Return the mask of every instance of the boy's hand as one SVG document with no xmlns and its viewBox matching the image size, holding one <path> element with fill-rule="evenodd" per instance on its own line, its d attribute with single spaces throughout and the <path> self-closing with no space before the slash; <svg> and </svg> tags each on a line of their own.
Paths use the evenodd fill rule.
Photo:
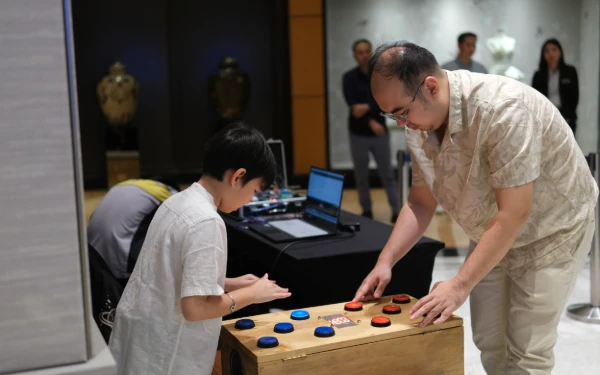
<svg viewBox="0 0 600 375">
<path fill-rule="evenodd" d="M 275 282 L 268 279 L 268 274 L 265 274 L 263 277 L 256 281 L 250 286 L 254 300 L 254 303 L 262 303 L 269 302 L 276 299 L 282 299 L 291 296 L 291 293 L 289 293 L 287 288 L 282 288 L 275 283 Z"/>
<path fill-rule="evenodd" d="M 235 278 L 226 278 L 225 283 L 225 290 L 229 292 L 242 288 L 247 287 L 251 285 L 256 282 L 259 278 L 252 274 L 248 274 Z"/>
</svg>

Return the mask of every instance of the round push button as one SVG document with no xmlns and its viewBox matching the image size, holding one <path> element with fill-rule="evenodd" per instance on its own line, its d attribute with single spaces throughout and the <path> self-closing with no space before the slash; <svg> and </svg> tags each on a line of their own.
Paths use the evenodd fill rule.
<svg viewBox="0 0 600 375">
<path fill-rule="evenodd" d="M 294 330 L 294 326 L 290 323 L 284 322 L 286 323 L 277 323 L 274 328 L 274 332 L 283 334 L 293 332 Z"/>
<path fill-rule="evenodd" d="M 371 323 L 372 326 L 381 328 L 382 327 L 387 327 L 391 325 L 391 322 L 389 318 L 380 316 L 372 318 Z"/>
<path fill-rule="evenodd" d="M 399 294 L 401 295 L 396 295 L 394 296 L 392 301 L 395 303 L 400 304 L 406 304 L 410 302 L 410 297 L 404 294 Z"/>
<path fill-rule="evenodd" d="M 346 303 L 344 309 L 347 311 L 360 311 L 363 309 L 362 304 L 363 303 L 357 302 L 348 302 L 350 303 Z"/>
<path fill-rule="evenodd" d="M 255 324 L 253 320 L 251 319 L 241 319 L 236 321 L 235 326 L 236 329 L 244 330 L 251 329 L 255 327 Z"/>
<path fill-rule="evenodd" d="M 260 338 L 259 339 L 257 345 L 260 348 L 270 348 L 277 347 L 279 343 L 278 342 L 277 338 L 270 336 L 264 336 Z"/>
<path fill-rule="evenodd" d="M 383 313 L 388 314 L 397 314 L 401 313 L 401 307 L 396 305 L 387 305 L 383 307 Z"/>
<path fill-rule="evenodd" d="M 293 320 L 304 320 L 309 319 L 310 315 L 307 310 L 296 310 L 291 313 L 290 318 Z"/>
<path fill-rule="evenodd" d="M 315 329 L 314 334 L 315 336 L 324 338 L 326 337 L 330 337 L 335 335 L 335 331 L 332 327 L 328 326 L 320 326 Z"/>
</svg>

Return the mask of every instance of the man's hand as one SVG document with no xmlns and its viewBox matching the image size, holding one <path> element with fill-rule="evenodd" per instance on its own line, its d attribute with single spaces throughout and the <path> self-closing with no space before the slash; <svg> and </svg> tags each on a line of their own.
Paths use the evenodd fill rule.
<svg viewBox="0 0 600 375">
<path fill-rule="evenodd" d="M 369 120 L 369 125 L 372 131 L 378 136 L 382 136 L 386 134 L 385 126 L 376 121 L 372 119 Z"/>
<path fill-rule="evenodd" d="M 423 327 L 427 325 L 440 314 L 442 315 L 434 321 L 434 324 L 439 324 L 445 322 L 450 316 L 454 312 L 464 303 L 470 292 L 470 290 L 462 285 L 454 279 L 436 283 L 432 289 L 431 293 L 418 301 L 411 309 L 409 313 L 411 320 L 415 320 L 427 314 L 419 326 Z"/>
<path fill-rule="evenodd" d="M 360 301 L 365 301 L 381 297 L 382 294 L 385 288 L 391 279 L 392 272 L 391 271 L 392 266 L 382 263 L 378 263 L 364 280 L 355 295 L 353 302 Z M 378 288 L 374 291 L 375 286 Z"/>
<path fill-rule="evenodd" d="M 247 274 L 236 278 L 226 278 L 225 285 L 225 291 L 229 292 L 252 285 L 254 283 L 260 279 L 256 276 L 251 274 Z M 272 284 L 276 282 L 271 280 Z"/>
<path fill-rule="evenodd" d="M 364 116 L 370 109 L 369 105 L 367 104 L 353 104 L 351 108 L 351 112 L 352 116 L 356 118 L 360 118 Z"/>
</svg>

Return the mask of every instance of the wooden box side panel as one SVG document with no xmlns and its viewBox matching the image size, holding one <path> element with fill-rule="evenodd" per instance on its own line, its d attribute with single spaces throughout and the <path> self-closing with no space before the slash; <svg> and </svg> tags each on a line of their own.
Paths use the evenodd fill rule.
<svg viewBox="0 0 600 375">
<path fill-rule="evenodd" d="M 444 330 L 429 332 L 425 334 L 403 337 L 312 354 L 298 358 L 279 360 L 258 364 L 258 375 L 293 375 L 300 374 L 323 375 L 339 374 L 350 375 L 354 374 L 361 375 L 372 373 L 392 374 L 447 375 L 464 375 L 464 331 L 463 326 Z M 257 374 L 250 369 L 246 368 L 246 374 Z"/>
<path fill-rule="evenodd" d="M 222 327 L 220 339 L 222 375 L 228 375 L 232 374 L 231 361 L 232 353 L 236 353 L 239 357 L 244 368 L 243 375 L 258 375 L 258 369 L 256 357 L 249 351 L 226 329 Z"/>
</svg>

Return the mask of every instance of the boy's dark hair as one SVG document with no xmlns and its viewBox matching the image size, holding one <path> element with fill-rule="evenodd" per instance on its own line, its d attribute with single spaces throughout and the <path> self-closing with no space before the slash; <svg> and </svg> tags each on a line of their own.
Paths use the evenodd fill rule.
<svg viewBox="0 0 600 375">
<path fill-rule="evenodd" d="M 367 43 L 372 49 L 372 45 L 370 41 L 366 39 L 359 39 L 354 42 L 353 41 L 352 48 L 352 52 L 354 53 L 358 44 L 363 43 Z"/>
<path fill-rule="evenodd" d="M 246 169 L 246 173 L 242 178 L 243 185 L 256 178 L 262 178 L 262 189 L 268 188 L 275 179 L 277 169 L 275 157 L 263 136 L 258 130 L 238 121 L 229 125 L 217 133 L 209 142 L 206 148 L 203 161 L 203 172 L 222 182 L 226 170 Z"/>
<path fill-rule="evenodd" d="M 382 44 L 378 47 L 369 62 L 369 69 L 368 76 L 370 81 L 373 73 L 381 74 L 385 79 L 397 78 L 402 82 L 407 95 L 412 95 L 417 89 L 422 82 L 424 78 L 430 75 L 436 75 L 440 69 L 436 59 L 431 52 L 424 48 L 412 43 L 404 41 L 399 41 Z M 385 51 L 392 48 L 398 50 L 398 53 L 382 58 Z"/>
<path fill-rule="evenodd" d="M 459 35 L 457 40 L 458 42 L 458 44 L 462 44 L 465 40 L 466 38 L 471 37 L 477 39 L 477 35 L 471 32 L 466 32 Z"/>
</svg>

